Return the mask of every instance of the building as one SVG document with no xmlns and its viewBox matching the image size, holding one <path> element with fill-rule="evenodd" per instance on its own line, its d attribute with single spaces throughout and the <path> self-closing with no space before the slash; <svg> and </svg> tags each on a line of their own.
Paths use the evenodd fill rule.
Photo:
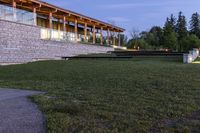
<svg viewBox="0 0 200 133">
<path fill-rule="evenodd" d="M 57 7 L 53 5 L 37 0 L 0 0 L 0 4 L 1 4 L 0 8 L 1 12 L 0 18 L 3 19 L 20 23 L 28 24 L 33 25 L 40 26 L 42 30 L 41 38 L 44 39 L 48 39 L 63 40 L 68 39 L 71 41 L 82 41 L 89 42 L 91 37 L 92 39 L 92 43 L 96 43 L 97 37 L 99 38 L 99 42 L 97 43 L 103 44 L 103 31 L 107 31 L 107 44 L 110 44 L 112 42 L 113 45 L 116 45 L 116 40 L 117 36 L 118 35 L 125 30 L 121 28 L 92 18 L 91 18 L 71 11 Z M 112 32 L 114 36 L 114 37 L 111 38 L 114 40 L 110 40 L 110 32 Z M 120 45 L 120 41 L 118 41 L 119 46 Z"/>
<path fill-rule="evenodd" d="M 29 57 L 33 59 L 21 62 L 28 62 L 37 59 L 54 59 L 55 57 L 66 56 L 73 56 L 73 55 L 90 53 L 105 52 L 111 50 L 111 47 L 104 47 L 100 45 L 111 45 L 120 46 L 120 35 L 124 30 L 124 29 L 110 24 L 75 12 L 58 7 L 39 0 L 0 0 L 0 38 L 2 38 L 0 42 L 0 47 L 3 47 L 0 51 L 0 57 L 8 58 L 1 54 L 7 50 L 7 56 L 9 56 L 8 53 L 13 54 L 13 50 L 16 57 L 11 58 L 16 58 L 18 55 L 17 54 L 16 48 L 19 52 L 22 48 L 25 52 L 28 48 L 28 53 L 31 51 L 37 51 L 36 47 L 37 48 L 44 45 L 44 43 L 48 45 L 48 47 L 52 46 L 56 49 L 62 49 L 63 51 L 56 52 L 61 55 L 56 55 L 53 49 L 47 50 L 48 54 L 54 54 L 54 56 L 41 56 L 40 58 L 40 53 L 36 53 L 39 55 L 36 57 Z M 67 55 L 67 51 L 77 51 L 74 49 L 79 49 L 80 53 L 79 52 L 68 54 Z M 6 62 L 9 63 L 13 62 L 9 57 L 8 61 L 4 61 L 0 58 L 0 63 Z M 29 48 L 21 44 L 18 42 L 29 43 Z M 88 48 L 83 48 L 85 52 L 81 52 L 80 50 L 83 46 Z M 75 48 L 64 48 L 68 45 Z M 96 45 L 87 45 L 87 43 L 94 44 Z M 81 45 L 78 42 L 85 43 Z M 31 45 L 33 41 L 35 44 Z M 32 46 L 37 44 L 39 46 Z M 62 48 L 57 48 L 61 46 L 62 44 Z M 31 54 L 35 56 L 33 52 Z M 93 49 L 98 49 L 97 51 Z M 53 53 L 48 53 L 50 51 Z M 15 44 L 19 44 L 19 46 Z M 57 43 L 57 47 L 55 46 Z M 40 52 L 42 53 L 42 49 Z M 60 53 L 64 53 L 63 55 Z"/>
</svg>

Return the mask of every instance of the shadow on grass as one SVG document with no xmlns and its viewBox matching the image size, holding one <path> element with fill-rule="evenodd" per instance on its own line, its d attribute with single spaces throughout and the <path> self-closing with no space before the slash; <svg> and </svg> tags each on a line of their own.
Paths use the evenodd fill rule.
<svg viewBox="0 0 200 133">
<path fill-rule="evenodd" d="M 183 133 L 192 133 L 199 132 L 200 122 L 200 111 L 195 111 L 197 112 L 194 112 L 190 114 L 188 114 L 182 117 L 175 119 L 173 119 L 163 120 L 158 123 L 157 123 L 150 129 L 150 133 L 160 133 L 164 132 Z"/>
</svg>

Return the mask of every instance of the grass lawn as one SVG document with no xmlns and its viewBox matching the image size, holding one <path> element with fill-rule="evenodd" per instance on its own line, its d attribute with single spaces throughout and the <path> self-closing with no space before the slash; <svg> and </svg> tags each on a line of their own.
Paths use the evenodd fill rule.
<svg viewBox="0 0 200 133">
<path fill-rule="evenodd" d="M 195 62 L 198 63 L 200 63 L 200 57 L 198 57 Z"/>
<path fill-rule="evenodd" d="M 169 57 L 165 58 L 157 57 L 152 58 L 142 57 L 136 59 L 120 60 L 80 60 L 58 61 L 48 61 L 31 63 L 22 65 L 4 66 L 0 66 L 0 87 L 7 87 L 27 89 L 47 91 L 46 95 L 33 96 L 32 100 L 37 103 L 45 115 L 47 122 L 47 130 L 52 133 L 76 132 L 99 132 L 112 132 L 114 133 L 121 132 L 125 133 L 136 132 L 200 132 L 200 64 L 183 64 L 182 59 Z"/>
</svg>

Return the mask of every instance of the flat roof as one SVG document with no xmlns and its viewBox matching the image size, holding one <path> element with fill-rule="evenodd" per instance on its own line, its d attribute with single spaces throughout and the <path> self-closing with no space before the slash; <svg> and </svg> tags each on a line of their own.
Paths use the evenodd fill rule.
<svg viewBox="0 0 200 133">
<path fill-rule="evenodd" d="M 95 27 L 100 29 L 101 27 L 105 30 L 107 30 L 109 29 L 110 31 L 123 32 L 126 30 L 122 28 L 108 23 L 104 22 L 100 20 L 89 17 L 79 13 L 77 13 L 73 11 L 65 9 L 62 8 L 48 3 L 40 0 L 15 0 L 15 1 L 17 4 L 17 8 L 25 9 L 31 11 L 33 10 L 33 7 L 37 8 L 37 13 L 45 15 L 47 15 L 51 12 L 52 12 L 54 17 L 57 18 L 62 19 L 63 16 L 66 16 L 67 20 L 71 22 L 74 22 L 76 18 L 78 22 L 78 23 L 82 24 L 87 23 L 89 27 L 94 25 L 97 26 Z M 5 3 L 12 4 L 12 1 L 14 0 L 0 0 L 0 1 Z"/>
</svg>

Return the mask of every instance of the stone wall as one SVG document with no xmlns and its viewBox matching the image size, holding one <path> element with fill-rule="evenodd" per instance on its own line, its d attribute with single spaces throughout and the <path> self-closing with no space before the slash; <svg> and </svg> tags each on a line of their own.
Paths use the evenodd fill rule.
<svg viewBox="0 0 200 133">
<path fill-rule="evenodd" d="M 199 56 L 199 49 L 195 48 L 194 49 L 189 51 L 189 54 L 184 54 L 183 57 L 183 63 L 188 64 L 194 62 Z"/>
<path fill-rule="evenodd" d="M 0 64 L 18 63 L 22 63 L 31 62 L 37 60 L 45 60 L 60 59 L 60 57 L 65 56 L 74 56 L 82 54 L 101 53 L 105 53 L 109 51 L 113 51 L 114 49 L 113 48 L 100 46 L 83 44 L 73 43 L 61 42 L 46 40 L 41 40 L 40 37 L 40 28 L 36 26 L 33 26 L 22 24 L 12 22 L 3 20 L 0 20 Z"/>
</svg>

